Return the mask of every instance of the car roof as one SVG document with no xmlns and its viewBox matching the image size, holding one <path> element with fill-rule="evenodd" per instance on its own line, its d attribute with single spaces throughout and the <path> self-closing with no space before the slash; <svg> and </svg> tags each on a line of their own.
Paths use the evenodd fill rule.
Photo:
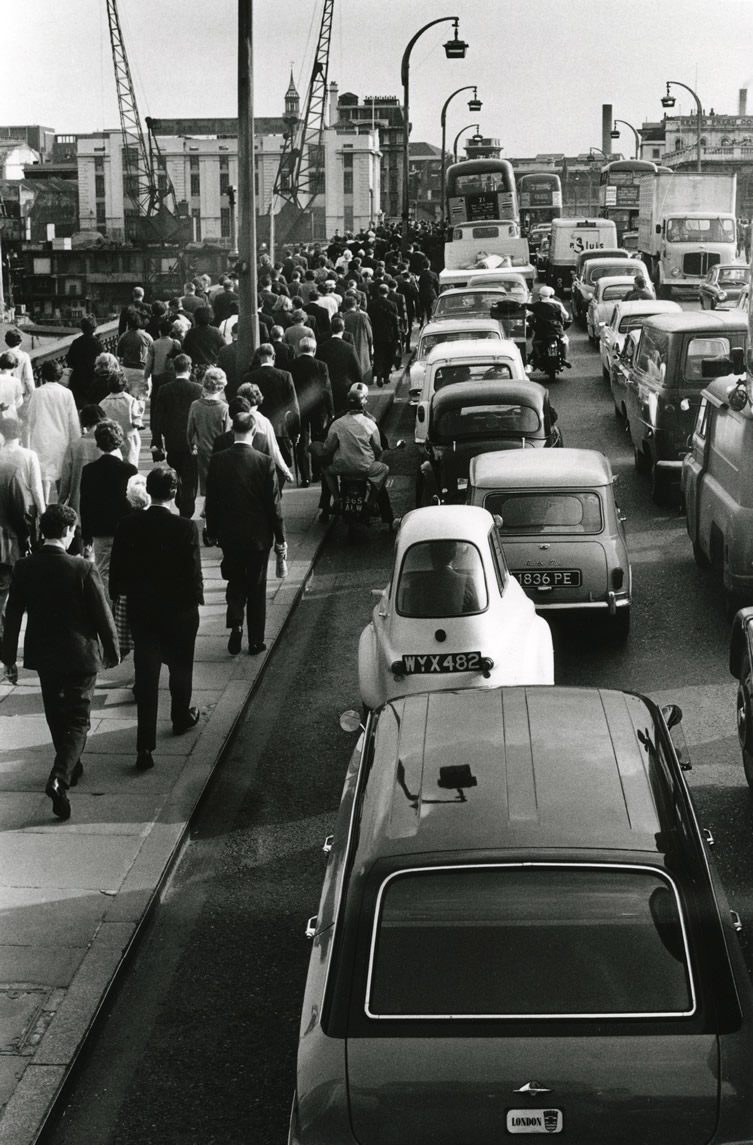
<svg viewBox="0 0 753 1145">
<path fill-rule="evenodd" d="M 647 319 L 644 328 L 650 327 L 664 331 L 668 333 L 701 330 L 707 330 L 711 331 L 727 329 L 742 331 L 747 329 L 747 316 L 744 312 L 714 310 L 712 311 L 684 311 L 677 313 L 666 313 L 653 315 Z"/>
<path fill-rule="evenodd" d="M 640 268 L 645 269 L 645 265 L 642 260 L 628 257 L 613 256 L 595 257 L 591 259 L 584 260 L 582 267 L 583 274 L 589 269 L 603 265 L 625 263 Z M 639 268 L 638 273 L 641 272 Z"/>
<path fill-rule="evenodd" d="M 538 383 L 524 379 L 490 379 L 477 382 L 463 382 L 450 384 L 434 393 L 431 404 L 432 419 L 435 419 L 445 406 L 454 408 L 462 405 L 491 404 L 498 402 L 515 402 L 542 411 L 548 391 Z"/>
<path fill-rule="evenodd" d="M 471 339 L 465 340 L 461 339 L 451 343 L 440 343 L 429 351 L 426 360 L 428 367 L 438 361 L 450 360 L 454 363 L 464 360 L 482 361 L 487 359 L 494 361 L 504 358 L 509 359 L 520 359 L 520 352 L 514 342 L 508 339 L 500 339 L 499 341 Z"/>
<path fill-rule="evenodd" d="M 497 319 L 478 317 L 456 317 L 448 316 L 443 318 L 431 319 L 421 328 L 420 335 L 439 333 L 443 331 L 471 329 L 491 330 L 499 334 L 500 327 Z"/>
<path fill-rule="evenodd" d="M 434 505 L 411 510 L 402 517 L 397 540 L 397 549 L 404 550 L 412 544 L 427 540 L 440 539 L 468 540 L 480 543 L 486 540 L 493 525 L 493 518 L 487 510 L 479 507 L 462 505 Z"/>
<path fill-rule="evenodd" d="M 641 300 L 618 300 L 615 305 L 619 308 L 620 316 L 639 315 L 658 313 L 681 313 L 682 309 L 679 303 L 669 300 L 643 299 Z"/>
<path fill-rule="evenodd" d="M 387 703 L 377 713 L 372 762 L 363 795 L 357 866 L 391 855 L 475 853 L 488 859 L 503 850 L 552 850 L 648 852 L 659 858 L 662 841 L 672 847 L 673 799 L 662 799 L 662 773 L 648 750 L 658 738 L 654 714 L 644 698 L 633 694 L 587 687 L 521 686 L 418 693 Z M 476 782 L 457 798 L 447 780 L 440 786 L 441 768 L 465 765 Z"/>
<path fill-rule="evenodd" d="M 495 285 L 498 282 L 511 282 L 527 289 L 524 277 L 520 270 L 502 267 L 498 269 L 493 268 L 475 271 L 473 279 L 469 281 L 468 288 L 471 288 L 473 284 L 478 283 L 480 286 L 487 282 L 491 285 Z"/>
<path fill-rule="evenodd" d="M 474 292 L 492 293 L 495 289 L 495 284 L 491 283 L 485 286 L 480 282 L 476 285 L 469 281 L 468 285 L 448 288 L 442 291 L 439 297 L 440 299 L 450 296 L 456 296 L 460 294 L 466 294 Z M 505 294 L 503 287 L 498 287 L 500 295 Z M 495 273 L 485 271 L 480 273 Z M 497 273 L 503 273 L 502 269 Z"/>
<path fill-rule="evenodd" d="M 600 486 L 613 483 L 613 476 L 609 459 L 602 453 L 591 449 L 561 448 L 554 450 L 506 450 L 487 452 L 474 457 L 470 463 L 469 486 L 480 489 L 510 488 L 524 481 L 526 488 L 534 484 L 550 487 L 568 488 L 586 486 Z"/>
</svg>

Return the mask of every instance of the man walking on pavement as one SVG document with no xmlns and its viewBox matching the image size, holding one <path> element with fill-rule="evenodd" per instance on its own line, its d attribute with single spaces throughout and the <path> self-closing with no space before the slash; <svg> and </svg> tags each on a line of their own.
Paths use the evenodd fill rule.
<svg viewBox="0 0 753 1145">
<path fill-rule="evenodd" d="M 188 443 L 187 432 L 189 413 L 192 403 L 204 396 L 201 384 L 191 381 L 192 360 L 187 354 L 178 354 L 174 360 L 176 376 L 174 381 L 164 383 L 158 390 L 151 416 L 152 452 L 155 461 L 163 460 L 162 453 L 166 451 L 167 463 L 178 475 L 179 484 L 176 502 L 181 516 L 189 520 L 194 514 L 197 486 L 197 463 Z"/>
<path fill-rule="evenodd" d="M 134 646 L 135 690 L 137 709 L 137 770 L 148 770 L 154 766 L 152 754 L 156 746 L 156 739 L 160 669 L 163 663 L 168 666 L 173 735 L 180 735 L 194 727 L 200 718 L 199 708 L 191 706 L 195 641 L 199 625 L 199 605 L 204 603 L 201 559 L 196 525 L 170 512 L 178 487 L 177 473 L 168 466 L 157 466 L 147 476 L 146 489 L 151 498 L 151 507 L 130 514 L 120 522 L 113 543 L 109 585 L 112 598 L 125 595 Z"/>
<path fill-rule="evenodd" d="M 380 387 L 389 382 L 399 342 L 399 327 L 397 311 L 394 305 L 388 300 L 389 288 L 384 282 L 378 289 L 378 294 L 368 305 L 367 312 L 371 322 L 373 333 L 374 357 L 373 371 L 376 384 Z"/>
<path fill-rule="evenodd" d="M 211 457 L 207 479 L 206 514 L 206 536 L 221 547 L 223 554 L 221 573 L 227 582 L 226 595 L 227 606 L 226 625 L 230 630 L 227 650 L 234 655 L 240 653 L 245 610 L 250 656 L 266 651 L 265 641 L 267 564 L 273 540 L 279 561 L 284 561 L 287 554 L 278 481 L 274 461 L 252 447 L 252 440 L 256 425 L 253 413 L 239 412 L 233 418 L 234 446 Z M 286 575 L 280 567 L 277 575 Z"/>
<path fill-rule="evenodd" d="M 243 378 L 243 383 L 251 383 L 259 387 L 263 398 L 264 414 L 272 423 L 280 451 L 287 466 L 293 465 L 293 443 L 300 433 L 300 411 L 293 380 L 290 372 L 276 368 L 274 364 L 275 352 L 271 343 L 263 343 L 258 347 L 257 356 L 260 364 L 246 373 Z"/>
<path fill-rule="evenodd" d="M 333 416 L 333 399 L 327 365 L 314 356 L 317 348 L 317 343 L 313 337 L 303 339 L 300 344 L 300 355 L 293 361 L 290 372 L 294 383 L 300 411 L 300 435 L 296 450 L 299 472 L 299 483 L 301 487 L 308 487 L 311 479 L 311 468 L 308 447 L 311 441 L 324 441 L 327 427 Z M 318 463 L 314 464 L 314 478 L 319 479 Z"/>
<path fill-rule="evenodd" d="M 332 319 L 332 336 L 325 342 L 319 345 L 316 352 L 317 359 L 327 365 L 335 414 L 343 413 L 347 405 L 347 393 L 352 385 L 363 381 L 362 371 L 352 343 L 344 341 L 343 336 L 345 328 L 344 320 L 339 314 Z"/>
<path fill-rule="evenodd" d="M 83 774 L 82 758 L 89 728 L 91 703 L 99 667 L 114 668 L 120 660 L 117 632 L 97 568 L 85 558 L 70 556 L 66 551 L 73 538 L 77 519 L 74 509 L 56 503 L 45 510 L 39 525 L 44 542 L 39 551 L 18 561 L 13 571 L 5 620 L 3 657 L 9 682 L 17 682 L 16 658 L 23 614 L 28 614 L 24 645 L 24 667 L 38 671 L 45 715 L 55 750 L 55 760 L 44 792 L 52 799 L 52 811 L 61 821 L 70 818 L 71 810 L 67 792 Z"/>
</svg>

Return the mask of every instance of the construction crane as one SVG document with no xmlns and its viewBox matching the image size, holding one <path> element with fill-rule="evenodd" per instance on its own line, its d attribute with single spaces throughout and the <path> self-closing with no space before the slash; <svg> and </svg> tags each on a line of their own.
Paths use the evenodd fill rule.
<svg viewBox="0 0 753 1145">
<path fill-rule="evenodd" d="M 108 19 L 122 134 L 126 196 L 133 202 L 139 222 L 126 237 L 155 241 L 174 241 L 179 237 L 181 222 L 178 218 L 178 206 L 173 184 L 161 159 L 161 153 L 147 116 L 148 143 L 141 125 L 134 88 L 122 33 L 116 0 L 106 0 Z"/>
<path fill-rule="evenodd" d="M 324 163 L 323 138 L 327 101 L 327 83 L 334 0 L 324 0 L 318 40 L 306 97 L 304 114 L 301 120 L 289 121 L 274 186 L 274 194 L 297 209 L 298 214 L 307 210 L 323 188 Z"/>
</svg>

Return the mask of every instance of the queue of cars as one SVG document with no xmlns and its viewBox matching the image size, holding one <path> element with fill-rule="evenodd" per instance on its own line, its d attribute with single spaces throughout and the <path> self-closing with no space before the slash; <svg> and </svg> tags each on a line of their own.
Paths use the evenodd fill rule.
<svg viewBox="0 0 753 1145">
<path fill-rule="evenodd" d="M 391 576 L 359 641 L 358 670 L 363 713 L 347 713 L 343 725 L 362 733 L 350 761 L 334 832 L 324 843 L 328 858 L 319 909 L 305 930 L 312 943 L 302 1014 L 288 1145 L 457 1145 L 458 1141 L 491 1142 L 512 1134 L 555 1135 L 580 1143 L 685 1141 L 726 1145 L 753 1140 L 753 1096 L 748 1077 L 753 1045 L 753 994 L 736 934 L 740 918 L 727 902 L 683 774 L 690 765 L 679 710 L 624 691 L 556 687 L 548 616 L 565 610 L 601 617 L 618 639 L 628 635 L 633 581 L 610 462 L 599 451 L 564 448 L 547 390 L 528 380 L 519 347 L 481 326 L 464 338 L 453 304 L 424 329 L 410 378 L 420 379 L 415 438 L 423 451 L 414 509 L 400 523 Z M 687 314 L 674 303 L 623 300 L 634 274 L 594 273 L 586 258 L 578 288 L 596 295 L 588 333 L 600 341 L 602 369 L 633 438 L 637 468 L 651 471 L 654 497 L 663 501 L 682 465 L 684 497 L 698 507 L 699 537 L 711 503 L 714 458 L 735 435 L 753 447 L 753 412 L 729 371 L 740 366 L 746 327 L 742 313 Z M 738 680 L 738 729 L 746 777 L 753 788 L 753 607 L 736 615 L 729 667 Z M 492 304 L 459 322 L 492 322 Z M 681 455 L 694 423 L 692 462 Z M 699 538 L 697 560 L 708 558 Z"/>
</svg>

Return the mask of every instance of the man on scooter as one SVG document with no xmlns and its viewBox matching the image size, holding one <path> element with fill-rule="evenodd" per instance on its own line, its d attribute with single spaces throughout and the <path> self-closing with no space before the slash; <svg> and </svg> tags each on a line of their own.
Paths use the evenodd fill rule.
<svg viewBox="0 0 753 1145">
<path fill-rule="evenodd" d="M 382 521 L 390 526 L 394 520 L 389 496 L 385 485 L 389 472 L 388 466 L 379 459 L 383 452 L 378 425 L 375 420 L 365 409 L 368 398 L 368 387 L 362 383 L 354 383 L 348 391 L 346 412 L 332 422 L 321 452 L 321 458 L 327 483 L 333 495 L 335 513 L 339 510 L 339 498 L 338 475 L 365 477 L 375 491 Z"/>
<path fill-rule="evenodd" d="M 570 325 L 571 319 L 563 303 L 556 298 L 554 289 L 548 286 L 542 286 L 539 290 L 537 302 L 526 304 L 526 308 L 532 312 L 534 326 L 534 342 L 545 342 L 554 337 L 558 339 L 562 364 L 566 368 L 571 368 L 572 364 L 568 361 L 568 340 L 564 332 L 565 328 Z"/>
</svg>

